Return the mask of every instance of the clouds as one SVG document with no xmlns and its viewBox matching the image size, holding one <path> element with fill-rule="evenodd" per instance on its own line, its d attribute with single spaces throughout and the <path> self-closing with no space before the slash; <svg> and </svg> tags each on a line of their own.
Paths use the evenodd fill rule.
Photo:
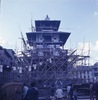
<svg viewBox="0 0 98 100">
<path fill-rule="evenodd" d="M 96 63 L 97 61 L 98 63 L 98 39 L 95 43 L 95 44 L 87 42 L 83 43 L 78 43 L 78 47 L 77 47 L 79 55 L 80 54 L 88 55 L 89 53 L 90 57 L 90 62 L 92 65 Z"/>
<path fill-rule="evenodd" d="M 96 10 L 93 15 L 94 17 L 98 16 L 98 12 L 97 9 Z M 98 7 L 98 0 L 96 0 L 97 7 Z"/>
<path fill-rule="evenodd" d="M 94 43 L 96 44 L 88 43 L 90 42 L 82 43 L 78 43 L 78 47 L 80 48 L 77 48 L 82 50 L 83 49 L 85 51 L 90 51 L 88 50 L 97 51 L 98 53 L 98 40 Z"/>
<path fill-rule="evenodd" d="M 98 12 L 96 10 L 94 13 L 95 18 L 97 15 L 98 17 Z"/>
<path fill-rule="evenodd" d="M 0 45 L 2 46 L 8 43 L 7 42 L 7 41 L 1 37 L 0 38 Z"/>
<path fill-rule="evenodd" d="M 97 15 L 98 17 L 98 13 L 97 9 L 94 13 L 95 18 Z M 95 0 L 95 4 L 97 5 L 98 8 L 98 0 Z"/>
<path fill-rule="evenodd" d="M 12 43 L 8 41 L 1 37 L 0 38 L 0 46 L 4 46 L 2 47 L 7 48 L 13 49 L 9 47 L 13 46 L 12 45 Z"/>
<path fill-rule="evenodd" d="M 87 51 L 90 49 L 91 44 L 87 42 L 85 43 L 78 43 L 79 47 L 79 49 L 81 49 Z"/>
<path fill-rule="evenodd" d="M 91 62 L 95 63 L 98 62 L 98 39 L 93 46 L 92 44 L 91 52 L 92 50 L 91 55 Z"/>
<path fill-rule="evenodd" d="M 98 40 L 97 40 L 94 47 L 93 46 L 93 50 L 98 52 Z"/>
</svg>

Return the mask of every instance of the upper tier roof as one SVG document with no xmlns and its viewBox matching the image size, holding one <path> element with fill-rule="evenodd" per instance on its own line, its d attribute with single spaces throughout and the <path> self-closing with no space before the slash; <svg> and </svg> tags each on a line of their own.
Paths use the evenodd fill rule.
<svg viewBox="0 0 98 100">
<path fill-rule="evenodd" d="M 36 19 L 35 24 L 36 31 L 46 31 L 47 30 L 58 31 L 60 23 L 60 21 L 56 20 L 37 20 Z"/>
<path fill-rule="evenodd" d="M 50 17 L 49 19 L 48 14 L 45 19 L 46 20 L 35 20 L 35 25 L 36 31 L 48 31 L 46 30 L 50 31 L 50 30 L 54 31 L 58 31 L 60 23 L 60 20 L 50 20 Z"/>
</svg>

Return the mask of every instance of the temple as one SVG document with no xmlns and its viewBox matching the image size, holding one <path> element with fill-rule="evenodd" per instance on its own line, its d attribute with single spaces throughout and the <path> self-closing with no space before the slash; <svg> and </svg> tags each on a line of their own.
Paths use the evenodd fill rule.
<svg viewBox="0 0 98 100">
<path fill-rule="evenodd" d="M 74 67 L 77 62 L 81 59 L 82 61 L 88 57 L 89 56 L 80 56 L 75 54 L 76 50 L 70 51 L 72 50 L 65 49 L 64 47 L 66 44 L 67 40 L 69 37 L 71 33 L 69 32 L 65 32 L 59 31 L 60 23 L 62 21 L 58 20 L 51 20 L 47 15 L 45 19 L 43 20 L 35 20 L 35 29 L 33 26 L 33 31 L 29 32 L 26 33 L 27 38 L 27 42 L 29 45 L 29 52 L 31 52 L 30 55 L 29 59 L 31 66 L 32 72 L 32 76 L 31 78 L 36 80 L 39 81 L 41 86 L 46 85 L 50 85 L 49 81 L 50 82 L 51 80 L 51 83 L 55 84 L 55 82 L 60 81 L 63 83 L 67 82 L 66 80 L 71 78 L 73 81 L 72 74 L 74 71 Z"/>
</svg>

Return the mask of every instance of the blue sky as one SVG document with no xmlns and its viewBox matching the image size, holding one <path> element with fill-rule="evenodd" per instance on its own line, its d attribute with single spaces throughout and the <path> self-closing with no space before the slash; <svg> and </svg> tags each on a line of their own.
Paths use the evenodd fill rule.
<svg viewBox="0 0 98 100">
<path fill-rule="evenodd" d="M 1 45 L 6 48 L 19 49 L 21 48 L 21 37 L 20 30 L 21 30 L 26 40 L 26 36 L 25 33 L 29 31 L 30 31 L 31 19 L 32 18 L 34 25 L 34 20 L 39 19 L 37 20 L 45 19 L 46 15 L 48 14 L 51 20 L 61 20 L 60 31 L 66 31 L 71 32 L 71 34 L 65 46 L 67 48 L 74 48 L 83 49 L 84 52 L 88 51 L 88 48 L 90 48 L 91 63 L 94 63 L 98 61 L 98 0 L 1 0 L 0 13 L 0 45 Z"/>
</svg>

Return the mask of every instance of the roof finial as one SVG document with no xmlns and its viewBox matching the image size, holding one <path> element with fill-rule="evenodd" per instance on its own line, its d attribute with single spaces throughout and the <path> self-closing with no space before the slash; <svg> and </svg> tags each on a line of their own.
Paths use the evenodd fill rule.
<svg viewBox="0 0 98 100">
<path fill-rule="evenodd" d="M 48 16 L 47 14 L 45 20 L 50 20 L 50 18 Z"/>
</svg>

